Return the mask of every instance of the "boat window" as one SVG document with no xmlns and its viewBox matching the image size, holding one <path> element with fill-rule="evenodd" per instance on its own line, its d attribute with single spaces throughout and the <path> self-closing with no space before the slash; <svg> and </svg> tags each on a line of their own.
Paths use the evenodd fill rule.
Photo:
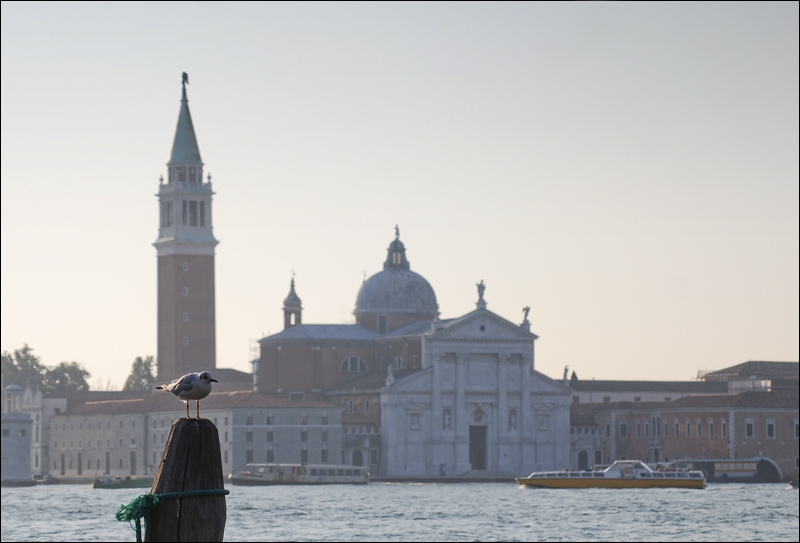
<svg viewBox="0 0 800 543">
<path fill-rule="evenodd" d="M 666 472 L 664 473 L 665 477 L 670 478 L 675 478 L 676 476 L 675 472 Z"/>
<path fill-rule="evenodd" d="M 336 474 L 336 470 L 334 469 L 328 469 L 328 475 L 331 476 L 335 476 Z"/>
<path fill-rule="evenodd" d="M 315 468 L 311 468 L 310 471 L 310 475 L 312 476 L 316 476 L 317 474 L 317 469 Z"/>
<path fill-rule="evenodd" d="M 560 477 L 568 477 L 568 473 L 558 473 L 557 476 Z"/>
<path fill-rule="evenodd" d="M 580 473 L 576 472 L 572 472 L 568 475 L 571 477 L 579 477 L 581 476 Z"/>
<path fill-rule="evenodd" d="M 685 472 L 679 472 L 678 471 L 677 476 L 680 477 L 684 478 L 688 476 L 689 475 Z"/>
<path fill-rule="evenodd" d="M 663 478 L 664 476 L 664 474 L 660 472 L 655 472 L 653 475 L 654 477 L 659 478 Z"/>
<path fill-rule="evenodd" d="M 345 470 L 345 475 L 347 476 L 351 476 L 353 475 L 353 471 L 352 469 L 349 469 Z"/>
<path fill-rule="evenodd" d="M 545 473 L 546 477 L 556 477 L 557 475 L 558 474 L 552 473 Z"/>
<path fill-rule="evenodd" d="M 336 471 L 336 475 L 341 476 L 345 475 L 344 474 L 344 470 L 342 469 L 337 469 Z"/>
<path fill-rule="evenodd" d="M 604 473 L 605 472 L 593 472 L 593 476 L 596 477 L 601 477 L 601 478 L 605 476 Z"/>
<path fill-rule="evenodd" d="M 588 472 L 583 472 L 582 474 L 581 472 L 581 477 L 592 477 L 592 473 Z"/>
<path fill-rule="evenodd" d="M 640 477 L 644 478 L 648 478 L 652 476 L 653 475 L 649 472 L 640 472 Z"/>
</svg>

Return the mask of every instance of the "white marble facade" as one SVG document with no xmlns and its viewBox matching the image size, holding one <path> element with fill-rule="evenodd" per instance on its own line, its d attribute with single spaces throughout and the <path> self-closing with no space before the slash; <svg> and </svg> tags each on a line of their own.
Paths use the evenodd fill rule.
<svg viewBox="0 0 800 543">
<path fill-rule="evenodd" d="M 471 472 L 513 476 L 526 475 L 534 470 L 559 469 L 570 466 L 569 420 L 570 390 L 564 382 L 553 380 L 534 370 L 534 347 L 535 335 L 489 311 L 483 307 L 458 319 L 433 323 L 431 331 L 422 335 L 424 369 L 397 381 L 390 375 L 381 394 L 382 418 L 382 477 L 459 477 Z"/>
</svg>

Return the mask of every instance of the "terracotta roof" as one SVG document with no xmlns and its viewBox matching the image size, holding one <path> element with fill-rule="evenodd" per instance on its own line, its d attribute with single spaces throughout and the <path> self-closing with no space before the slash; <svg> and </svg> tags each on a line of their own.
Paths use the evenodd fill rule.
<svg viewBox="0 0 800 543">
<path fill-rule="evenodd" d="M 576 391 L 594 392 L 607 391 L 650 392 L 681 392 L 689 394 L 724 394 L 728 392 L 727 383 L 723 382 L 689 381 L 627 381 L 605 380 L 580 380 L 576 378 L 569 381 L 569 387 Z"/>
<path fill-rule="evenodd" d="M 172 394 L 159 391 L 146 398 L 107 400 L 87 402 L 76 406 L 61 414 L 71 416 L 78 415 L 110 415 L 152 412 L 175 411 L 178 415 L 185 412 L 185 405 Z M 201 401 L 201 416 L 202 410 L 215 409 L 246 409 L 271 408 L 275 409 L 284 408 L 307 409 L 319 408 L 334 409 L 341 409 L 341 406 L 323 401 L 291 401 L 283 397 L 257 393 L 250 391 L 237 391 L 221 392 L 213 391 L 209 396 Z M 194 412 L 194 401 L 189 403 L 190 413 Z"/>
<path fill-rule="evenodd" d="M 779 391 L 749 391 L 733 395 L 703 395 L 689 396 L 672 401 L 656 402 L 619 402 L 591 404 L 574 404 L 571 408 L 571 417 L 580 414 L 590 414 L 596 411 L 638 411 L 695 408 L 709 409 L 724 408 L 746 408 L 797 409 L 800 404 L 798 390 L 781 390 Z"/>
</svg>

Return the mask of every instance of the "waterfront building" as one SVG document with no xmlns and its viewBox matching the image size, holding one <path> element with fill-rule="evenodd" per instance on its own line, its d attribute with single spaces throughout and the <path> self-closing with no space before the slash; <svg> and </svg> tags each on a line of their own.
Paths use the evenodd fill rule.
<svg viewBox="0 0 800 543">
<path fill-rule="evenodd" d="M 1 485 L 25 485 L 31 483 L 31 432 L 32 424 L 30 414 L 21 412 L 23 389 L 18 385 L 12 384 L 3 388 L 3 401 L 1 418 L 2 450 L 0 481 Z"/>
<path fill-rule="evenodd" d="M 343 463 L 370 466 L 372 473 L 385 478 L 407 478 L 505 476 L 540 469 L 566 468 L 570 454 L 568 436 L 570 392 L 566 382 L 551 379 L 534 370 L 534 343 L 538 336 L 531 333 L 526 308 L 524 321 L 517 325 L 488 310 L 481 280 L 475 310 L 458 318 L 441 319 L 434 290 L 425 278 L 411 270 L 397 227 L 381 271 L 364 281 L 356 297 L 354 324 L 303 324 L 302 306 L 293 281 L 284 305 L 284 331 L 261 339 L 258 366 L 259 390 L 297 400 L 320 397 L 343 407 Z"/>
<path fill-rule="evenodd" d="M 49 435 L 52 461 L 48 472 L 65 480 L 91 480 L 102 474 L 117 476 L 154 476 L 161 460 L 173 422 L 184 414 L 183 405 L 171 394 L 157 392 L 144 394 L 137 398 L 103 400 L 86 402 L 51 418 Z M 234 390 L 214 392 L 201 402 L 201 416 L 213 422 L 218 429 L 223 473 L 227 474 L 244 469 L 247 463 L 282 462 L 338 463 L 342 446 L 341 407 L 321 401 L 291 402 L 283 398 L 248 391 Z"/>
</svg>

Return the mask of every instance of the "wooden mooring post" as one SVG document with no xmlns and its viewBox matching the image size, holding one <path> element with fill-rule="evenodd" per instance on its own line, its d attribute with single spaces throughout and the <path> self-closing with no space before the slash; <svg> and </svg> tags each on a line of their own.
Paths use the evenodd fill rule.
<svg viewBox="0 0 800 543">
<path fill-rule="evenodd" d="M 208 419 L 181 419 L 174 421 L 151 491 L 154 494 L 200 490 L 224 489 L 224 481 L 218 431 L 215 425 Z M 151 517 L 151 542 L 222 542 L 226 520 L 226 499 L 224 495 L 214 496 L 198 496 L 160 500 Z"/>
</svg>

